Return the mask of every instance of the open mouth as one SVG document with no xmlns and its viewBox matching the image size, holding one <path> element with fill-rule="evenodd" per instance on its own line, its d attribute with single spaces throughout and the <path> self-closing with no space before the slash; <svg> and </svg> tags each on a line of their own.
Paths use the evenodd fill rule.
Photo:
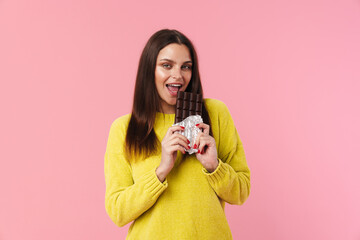
<svg viewBox="0 0 360 240">
<path fill-rule="evenodd" d="M 169 91 L 172 96 L 176 96 L 178 91 L 179 91 L 182 86 L 181 84 L 166 84 L 166 88 L 167 87 Z"/>
</svg>

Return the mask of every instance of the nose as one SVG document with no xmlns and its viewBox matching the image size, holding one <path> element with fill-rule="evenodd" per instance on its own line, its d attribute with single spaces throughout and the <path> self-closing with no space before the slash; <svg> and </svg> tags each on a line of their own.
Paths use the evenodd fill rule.
<svg viewBox="0 0 360 240">
<path fill-rule="evenodd" d="M 177 67 L 174 67 L 172 70 L 171 76 L 173 77 L 171 78 L 178 79 L 182 79 L 181 68 Z"/>
</svg>

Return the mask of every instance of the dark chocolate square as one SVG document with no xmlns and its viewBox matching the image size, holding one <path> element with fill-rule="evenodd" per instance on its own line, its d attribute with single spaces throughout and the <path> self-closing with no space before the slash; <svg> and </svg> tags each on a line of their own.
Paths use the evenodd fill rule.
<svg viewBox="0 0 360 240">
<path fill-rule="evenodd" d="M 202 116 L 202 94 L 198 94 L 194 93 L 186 92 L 179 91 L 177 95 L 176 107 L 175 116 L 175 123 L 181 122 L 182 121 L 189 116 L 194 115 L 198 115 Z"/>
</svg>

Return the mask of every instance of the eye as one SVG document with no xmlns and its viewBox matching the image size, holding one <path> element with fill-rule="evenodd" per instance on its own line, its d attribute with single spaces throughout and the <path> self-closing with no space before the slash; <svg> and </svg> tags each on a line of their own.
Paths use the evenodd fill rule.
<svg viewBox="0 0 360 240">
<path fill-rule="evenodd" d="M 182 69 L 187 70 L 191 70 L 192 68 L 192 66 L 190 65 L 184 65 L 183 64 Z"/>
<path fill-rule="evenodd" d="M 172 65 L 165 63 L 161 65 L 165 68 L 168 69 L 172 68 L 171 67 L 171 66 Z"/>
</svg>

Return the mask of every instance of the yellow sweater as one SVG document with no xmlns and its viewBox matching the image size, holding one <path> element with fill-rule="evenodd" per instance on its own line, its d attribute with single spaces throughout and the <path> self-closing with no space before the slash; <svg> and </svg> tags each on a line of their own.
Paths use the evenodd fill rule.
<svg viewBox="0 0 360 240">
<path fill-rule="evenodd" d="M 241 204 L 248 198 L 250 190 L 250 172 L 246 162 L 244 151 L 242 145 L 230 114 L 224 103 L 213 99 L 205 99 L 205 105 L 209 113 L 213 135 L 215 139 L 218 153 L 219 165 L 214 172 L 208 173 L 196 158 L 195 153 L 182 159 L 180 151 L 174 167 L 163 183 L 158 180 L 155 171 L 161 160 L 161 153 L 148 158 L 135 161 L 126 159 L 123 148 L 128 124 L 130 118 L 129 114 L 116 119 L 111 126 L 105 157 L 105 170 L 106 190 L 105 203 L 107 213 L 116 225 L 121 226 L 133 221 L 126 239 L 146 240 L 179 239 L 223 240 L 232 238 L 231 232 L 224 213 L 225 202 L 232 204 Z M 174 122 L 175 114 L 157 113 L 154 129 L 159 141 L 161 142 L 167 130 Z"/>
</svg>

